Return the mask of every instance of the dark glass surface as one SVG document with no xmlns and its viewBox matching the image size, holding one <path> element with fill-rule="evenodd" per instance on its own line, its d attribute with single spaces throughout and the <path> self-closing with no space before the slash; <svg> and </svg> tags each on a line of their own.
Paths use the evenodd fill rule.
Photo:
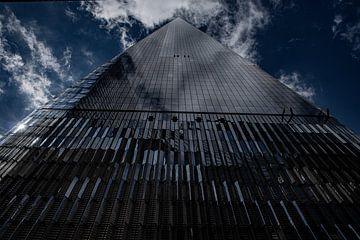
<svg viewBox="0 0 360 240">
<path fill-rule="evenodd" d="M 196 112 L 222 112 L 282 114 L 284 107 L 289 114 L 292 107 L 294 114 L 316 114 L 320 111 L 256 66 L 248 62 L 215 40 L 179 18 L 174 20 L 127 50 L 120 56 L 112 67 L 112 74 L 97 82 L 96 88 L 85 98 L 80 101 L 79 108 L 117 110 L 150 110 Z"/>
</svg>

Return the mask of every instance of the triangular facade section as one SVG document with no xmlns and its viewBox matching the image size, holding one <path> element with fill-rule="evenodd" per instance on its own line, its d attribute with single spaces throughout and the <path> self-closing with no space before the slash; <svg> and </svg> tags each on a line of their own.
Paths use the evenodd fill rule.
<svg viewBox="0 0 360 240">
<path fill-rule="evenodd" d="M 79 109 L 135 110 L 145 110 L 181 112 L 247 113 L 280 114 L 285 111 L 290 114 L 290 107 L 295 114 L 317 115 L 320 111 L 305 100 L 253 64 L 250 63 L 208 35 L 202 32 L 178 17 L 125 51 L 118 59 L 112 68 L 112 73 L 98 82 L 94 90 L 78 104 Z"/>
</svg>

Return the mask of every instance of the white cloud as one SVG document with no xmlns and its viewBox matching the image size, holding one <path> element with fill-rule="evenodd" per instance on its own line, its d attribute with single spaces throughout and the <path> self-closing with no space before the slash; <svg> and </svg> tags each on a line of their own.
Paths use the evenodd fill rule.
<svg viewBox="0 0 360 240">
<path fill-rule="evenodd" d="M 70 70 L 71 66 L 72 50 L 70 47 L 66 47 L 65 51 L 64 51 L 62 60 L 63 64 L 66 68 L 66 69 Z"/>
<path fill-rule="evenodd" d="M 218 0 L 169 0 L 165 1 L 159 0 L 135 0 L 131 1 L 119 0 L 109 0 L 105 1 L 83 1 L 80 8 L 91 13 L 93 17 L 101 22 L 101 26 L 109 30 L 116 29 L 119 33 L 120 42 L 124 48 L 130 46 L 134 40 L 129 36 L 128 29 L 134 24 L 134 19 L 142 23 L 146 29 L 150 29 L 159 24 L 176 16 L 180 16 L 198 27 L 205 24 L 208 26 L 207 31 L 224 44 L 231 48 L 242 56 L 252 61 L 256 61 L 256 41 L 255 36 L 258 30 L 263 28 L 269 21 L 269 15 L 267 11 L 258 0 L 237 0 L 235 4 L 232 4 L 236 11 L 230 9 L 224 1 Z"/>
<path fill-rule="evenodd" d="M 333 20 L 336 25 L 340 24 L 343 20 L 341 15 L 337 15 L 333 18 L 335 19 Z"/>
<path fill-rule="evenodd" d="M 51 83 L 44 73 L 37 71 L 36 66 L 31 63 L 26 63 L 22 57 L 19 54 L 13 53 L 6 49 L 4 45 L 5 41 L 1 40 L 2 44 L 0 46 L 0 59 L 3 69 L 10 73 L 12 77 L 16 82 L 19 86 L 20 90 L 28 97 L 30 101 L 32 106 L 37 107 L 42 104 L 43 104 L 49 100 L 50 92 L 48 89 Z"/>
<path fill-rule="evenodd" d="M 360 14 L 359 8 L 357 8 L 349 2 L 341 0 L 334 0 L 333 5 L 334 11 L 337 13 L 334 15 L 333 24 L 331 28 L 333 33 L 333 37 L 340 39 L 347 43 L 351 48 L 351 56 L 356 59 L 360 61 L 360 22 L 359 18 Z M 354 18 L 348 16 L 357 16 Z"/>
<path fill-rule="evenodd" d="M 297 72 L 287 73 L 283 72 L 285 71 L 280 71 L 281 73 L 279 80 L 282 83 L 299 94 L 300 95 L 311 101 L 312 101 L 316 94 L 315 89 L 311 86 L 310 86 L 303 82 L 301 74 Z"/>
<path fill-rule="evenodd" d="M 333 20 L 333 24 L 332 27 L 333 37 L 336 37 L 337 33 L 338 35 L 340 25 L 343 21 L 343 17 L 339 14 L 337 16 L 336 14 Z"/>
<path fill-rule="evenodd" d="M 342 40 L 346 42 L 350 45 L 352 51 L 351 52 L 351 56 L 355 58 L 356 59 L 360 59 L 360 21 L 356 22 L 344 22 L 344 21 L 343 17 L 339 14 L 335 16 L 333 21 L 334 23 L 332 26 L 333 37 L 335 38 L 337 37 Z"/>
<path fill-rule="evenodd" d="M 40 41 L 35 34 L 35 31 L 29 26 L 24 26 L 16 17 L 12 12 L 9 12 L 8 17 L 5 28 L 11 33 L 18 34 L 20 38 L 24 40 L 26 44 L 30 51 L 32 58 L 36 59 L 42 66 L 48 69 L 51 69 L 58 73 L 62 76 L 61 66 L 56 57 L 52 53 L 52 49 L 46 46 L 44 42 Z M 7 16 L 3 16 L 4 18 Z"/>
<path fill-rule="evenodd" d="M 131 46 L 135 43 L 135 41 L 128 33 L 128 29 L 124 27 L 120 27 L 119 29 L 120 35 L 120 41 L 122 45 L 122 48 L 125 49 L 126 49 Z"/>
<path fill-rule="evenodd" d="M 83 55 L 84 55 L 87 62 L 90 66 L 94 64 L 95 60 L 94 57 L 94 53 L 85 48 L 81 48 L 81 51 Z"/>
<path fill-rule="evenodd" d="M 156 25 L 166 20 L 171 18 L 181 9 L 194 12 L 198 12 L 202 14 L 220 7 L 219 2 L 210 0 L 170 0 L 166 1 L 160 0 L 154 0 L 150 1 L 144 0 L 135 0 L 131 1 L 117 0 L 109 0 L 105 1 L 82 1 L 82 8 L 88 11 L 97 19 L 101 20 L 104 27 L 113 28 L 119 25 L 119 23 L 132 23 L 131 17 L 139 21 L 147 28 L 152 28 Z"/>
<path fill-rule="evenodd" d="M 220 32 L 220 41 L 231 48 L 240 55 L 252 61 L 256 61 L 257 54 L 256 49 L 256 40 L 255 36 L 258 30 L 263 28 L 269 21 L 269 17 L 268 13 L 259 2 L 253 1 L 238 1 L 238 5 L 239 11 L 236 12 L 234 18 L 236 24 L 231 24 L 231 22 L 226 15 L 223 17 L 222 22 L 223 28 L 216 27 L 215 31 Z M 219 24 L 215 22 L 213 25 Z"/>
<path fill-rule="evenodd" d="M 2 68 L 10 74 L 12 80 L 16 83 L 20 90 L 29 100 L 29 108 L 38 107 L 47 102 L 52 96 L 50 89 L 52 82 L 49 78 L 49 74 L 56 74 L 60 80 L 67 79 L 71 79 L 67 73 L 67 68 L 63 66 L 62 62 L 57 59 L 54 55 L 51 48 L 38 38 L 33 27 L 25 25 L 18 19 L 10 9 L 6 9 L 5 13 L 0 16 L 0 64 Z M 24 52 L 20 54 L 11 47 L 12 40 L 9 40 L 9 36 L 16 36 L 16 44 L 23 45 L 22 47 L 26 48 L 28 54 Z M 69 56 L 69 49 L 65 50 L 63 61 L 68 65 L 71 54 Z M 55 87 L 61 88 L 61 82 L 55 83 Z"/>
<path fill-rule="evenodd" d="M 65 14 L 72 22 L 76 22 L 78 19 L 78 17 L 77 17 L 75 12 L 73 11 L 68 7 L 65 9 Z"/>
<path fill-rule="evenodd" d="M 0 96 L 5 93 L 4 86 L 5 88 L 5 82 L 1 82 L 0 80 Z M 2 44 L 0 41 L 0 46 L 1 48 L 1 44 Z M 0 22 L 0 26 L 1 28 L 1 24 Z"/>
<path fill-rule="evenodd" d="M 354 24 L 348 24 L 345 29 L 344 32 L 340 33 L 340 34 L 342 38 L 343 39 L 347 41 L 351 44 L 353 52 L 353 57 L 359 58 L 360 57 L 356 56 L 360 54 L 360 21 Z"/>
</svg>

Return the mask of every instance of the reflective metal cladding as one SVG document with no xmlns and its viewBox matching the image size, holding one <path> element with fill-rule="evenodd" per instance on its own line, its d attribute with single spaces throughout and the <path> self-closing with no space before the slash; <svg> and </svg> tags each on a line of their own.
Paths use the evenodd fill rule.
<svg viewBox="0 0 360 240">
<path fill-rule="evenodd" d="M 159 29 L 77 82 L 54 101 L 33 112 L 4 137 L 0 144 L 0 239 L 303 239 L 360 239 L 359 219 L 360 141 L 352 132 L 327 113 L 320 110 L 261 70 L 204 33 L 178 18 Z"/>
<path fill-rule="evenodd" d="M 83 109 L 95 109 L 100 108 L 110 110 L 158 110 L 196 112 L 216 112 L 223 113 L 230 112 L 253 113 L 281 113 L 285 107 L 289 113 L 290 106 L 297 114 L 315 114 L 318 110 L 292 91 L 252 64 L 248 62 L 212 38 L 180 19 L 176 19 L 144 39 L 123 53 L 118 59 L 111 75 L 97 82 L 95 89 L 82 100 L 78 108 Z"/>
</svg>

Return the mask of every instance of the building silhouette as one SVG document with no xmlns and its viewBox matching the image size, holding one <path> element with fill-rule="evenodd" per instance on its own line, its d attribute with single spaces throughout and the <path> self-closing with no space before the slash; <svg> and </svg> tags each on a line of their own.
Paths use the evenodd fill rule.
<svg viewBox="0 0 360 240">
<path fill-rule="evenodd" d="M 359 185 L 360 179 L 360 139 L 327 112 L 321 110 L 261 70 L 204 33 L 179 18 L 172 21 L 134 45 L 72 86 L 57 99 L 32 113 L 5 136 L 0 145 L 0 239 L 304 239 L 360 239 Z"/>
</svg>

